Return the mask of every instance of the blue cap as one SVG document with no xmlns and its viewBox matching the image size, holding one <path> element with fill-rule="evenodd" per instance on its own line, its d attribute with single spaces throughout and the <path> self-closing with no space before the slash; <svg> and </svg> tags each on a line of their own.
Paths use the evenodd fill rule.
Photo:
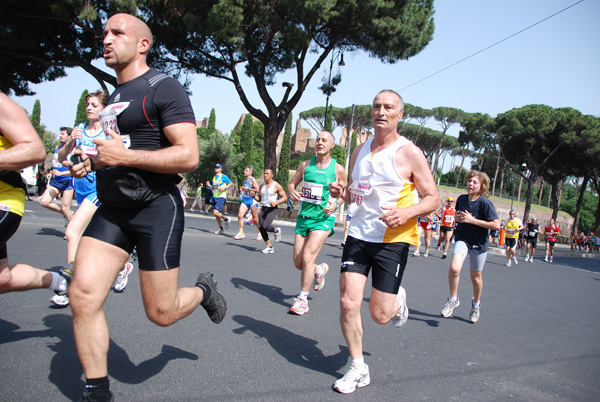
<svg viewBox="0 0 600 402">
<path fill-rule="evenodd" d="M 213 166 L 215 167 L 213 168 L 221 168 L 222 170 L 222 165 L 221 164 L 217 164 Z"/>
</svg>

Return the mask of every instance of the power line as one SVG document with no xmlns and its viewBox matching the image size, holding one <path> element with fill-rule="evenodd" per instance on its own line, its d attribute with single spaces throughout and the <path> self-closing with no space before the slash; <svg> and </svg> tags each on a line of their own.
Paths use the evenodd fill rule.
<svg viewBox="0 0 600 402">
<path fill-rule="evenodd" d="M 567 10 L 584 1 L 585 0 L 581 0 L 537 22 L 507 37 L 503 39 L 498 41 L 491 45 L 484 48 L 454 63 L 431 74 L 401 89 L 400 92 L 405 90 L 448 69 L 460 63 L 481 53 L 511 38 L 541 23 Z"/>
</svg>

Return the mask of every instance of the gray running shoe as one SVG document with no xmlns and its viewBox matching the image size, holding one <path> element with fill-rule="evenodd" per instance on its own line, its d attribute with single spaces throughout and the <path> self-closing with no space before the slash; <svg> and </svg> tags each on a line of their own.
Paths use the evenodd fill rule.
<svg viewBox="0 0 600 402">
<path fill-rule="evenodd" d="M 282 233 L 281 227 L 277 227 L 277 232 L 274 233 L 274 240 L 277 244 L 278 243 L 281 241 Z"/>
<path fill-rule="evenodd" d="M 472 304 L 472 308 L 470 314 L 470 319 L 471 323 L 477 323 L 480 317 L 480 306 L 476 307 L 473 306 L 473 304 Z"/>
<path fill-rule="evenodd" d="M 230 224 L 230 220 L 229 219 L 225 219 L 227 220 L 224 220 L 224 229 L 228 229 Z"/>
<path fill-rule="evenodd" d="M 440 314 L 444 317 L 449 317 L 452 315 L 453 311 L 456 307 L 460 306 L 460 301 L 457 297 L 457 301 L 452 301 L 449 297 L 443 308 Z"/>
<path fill-rule="evenodd" d="M 201 284 L 211 289 L 211 297 L 201 304 L 213 322 L 218 324 L 224 319 L 227 309 L 226 301 L 222 294 L 217 291 L 217 283 L 213 279 L 213 273 L 211 272 L 200 274 L 196 282 L 196 285 Z"/>
<path fill-rule="evenodd" d="M 406 293 L 405 289 L 401 286 L 397 294 L 397 299 L 399 302 L 399 308 L 397 313 L 392 319 L 393 324 L 396 328 L 400 328 L 407 322 L 409 314 L 409 310 L 407 306 L 406 299 L 407 301 Z"/>
<path fill-rule="evenodd" d="M 329 268 L 328 264 L 324 263 L 318 265 L 316 270 L 315 275 L 313 282 L 313 290 L 317 291 L 321 290 L 324 286 L 325 282 L 325 276 L 328 272 Z"/>
</svg>

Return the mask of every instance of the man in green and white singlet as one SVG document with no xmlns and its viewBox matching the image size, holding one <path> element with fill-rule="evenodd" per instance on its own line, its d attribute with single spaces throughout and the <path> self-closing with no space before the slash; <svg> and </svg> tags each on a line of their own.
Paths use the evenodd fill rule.
<svg viewBox="0 0 600 402">
<path fill-rule="evenodd" d="M 303 162 L 288 185 L 289 198 L 296 202 L 300 201 L 300 208 L 297 219 L 293 258 L 296 268 L 301 270 L 301 291 L 288 312 L 298 315 L 302 315 L 309 311 L 307 300 L 311 285 L 316 292 L 324 287 L 324 278 L 329 268 L 326 263 L 317 265 L 315 261 L 326 239 L 334 233 L 335 211 L 344 200 L 340 199 L 329 199 L 329 184 L 335 182 L 346 183 L 347 177 L 345 170 L 330 154 L 335 144 L 333 135 L 325 130 L 317 134 L 316 145 L 316 156 Z M 295 188 L 301 183 L 300 192 Z"/>
</svg>

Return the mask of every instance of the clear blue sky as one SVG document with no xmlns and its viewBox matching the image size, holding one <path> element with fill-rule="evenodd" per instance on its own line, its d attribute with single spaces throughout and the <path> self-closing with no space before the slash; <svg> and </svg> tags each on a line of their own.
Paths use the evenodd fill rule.
<svg viewBox="0 0 600 402">
<path fill-rule="evenodd" d="M 390 88 L 399 91 L 407 103 L 427 108 L 442 106 L 456 107 L 466 111 L 487 113 L 493 116 L 513 108 L 529 104 L 545 104 L 555 107 L 573 107 L 585 114 L 600 116 L 600 80 L 598 72 L 600 64 L 600 23 L 600 1 L 587 0 L 495 46 L 414 85 L 410 85 L 471 55 L 573 4 L 579 0 L 515 0 L 493 1 L 469 0 L 437 0 L 435 4 L 435 36 L 424 51 L 409 60 L 387 65 L 362 53 L 345 53 L 344 58 L 346 65 L 341 68 L 342 81 L 337 90 L 330 98 L 330 103 L 337 107 L 345 107 L 353 104 L 369 104 L 380 89 Z M 30 113 L 36 98 L 41 100 L 42 122 L 50 131 L 57 132 L 60 126 L 74 124 L 76 106 L 83 89 L 93 91 L 99 88 L 98 83 L 81 69 L 69 69 L 67 78 L 32 86 L 36 96 L 13 98 Z M 217 128 L 228 134 L 245 110 L 231 83 L 198 75 L 193 78 L 191 101 L 198 121 L 208 116 L 212 108 L 216 110 Z M 318 88 L 329 67 L 329 58 L 314 77 L 293 113 L 295 122 L 299 112 L 325 104 L 325 97 Z M 283 94 L 282 81 L 294 82 L 294 74 L 283 74 L 271 92 L 277 102 Z M 254 106 L 265 110 L 256 93 L 250 90 L 255 86 L 247 79 L 244 85 Z M 437 123 L 431 119 L 429 126 L 439 130 Z"/>
</svg>

